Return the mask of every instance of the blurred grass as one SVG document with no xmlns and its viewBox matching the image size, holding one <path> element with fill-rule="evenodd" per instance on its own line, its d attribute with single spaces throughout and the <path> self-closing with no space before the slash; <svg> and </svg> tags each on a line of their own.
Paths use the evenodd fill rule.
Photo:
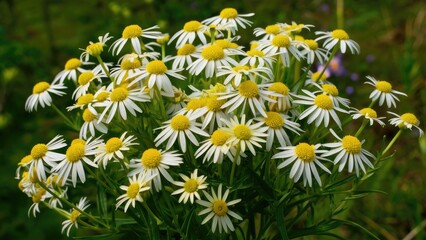
<svg viewBox="0 0 426 240">
<path fill-rule="evenodd" d="M 254 27 L 261 27 L 278 22 L 295 22 L 316 25 L 315 30 L 330 30 L 337 27 L 335 1 L 288 1 L 270 0 L 266 2 L 252 0 L 232 1 L 163 1 L 146 0 L 142 1 L 111 1 L 11 0 L 0 0 L 0 139 L 0 158 L 4 163 L 0 171 L 0 209 L 0 239 L 57 239 L 64 238 L 60 233 L 60 218 L 44 208 L 36 219 L 27 217 L 27 211 L 32 201 L 19 191 L 14 176 L 17 162 L 30 151 L 31 145 L 47 141 L 57 134 L 67 131 L 52 109 L 43 109 L 31 114 L 24 112 L 24 103 L 34 83 L 41 81 L 50 81 L 62 68 L 66 60 L 80 55 L 79 47 L 84 48 L 88 42 L 107 32 L 114 36 L 119 36 L 124 26 L 135 23 L 147 28 L 158 23 L 164 32 L 175 33 L 188 20 L 201 20 L 217 14 L 222 8 L 231 6 L 243 13 L 254 12 Z M 344 29 L 361 45 L 361 54 L 357 56 L 344 56 L 345 75 L 339 78 L 338 87 L 342 89 L 353 86 L 356 99 L 350 96 L 355 107 L 365 107 L 370 89 L 362 87 L 366 74 L 390 81 L 396 89 L 406 92 L 409 96 L 401 99 L 398 113 L 414 112 L 425 127 L 426 119 L 426 76 L 424 68 L 426 61 L 425 49 L 426 27 L 426 4 L 419 1 L 410 0 L 396 1 L 344 1 Z M 354 202 L 347 216 L 385 239 L 402 239 L 426 219 L 425 183 L 426 161 L 426 137 L 420 138 L 407 132 L 392 149 L 396 150 L 395 157 L 384 165 L 377 175 L 363 185 L 385 191 L 387 195 L 373 194 Z M 350 228 L 341 228 L 338 233 L 353 239 L 366 239 L 365 235 Z M 370 129 L 369 134 L 384 134 L 391 139 L 396 132 L 393 127 Z M 251 29 L 241 32 L 242 42 L 247 45 L 251 35 Z M 416 239 L 426 239 L 424 229 L 415 235 Z M 423 145 L 422 152 L 419 147 L 420 141 Z M 384 115 L 384 110 L 378 109 Z"/>
</svg>

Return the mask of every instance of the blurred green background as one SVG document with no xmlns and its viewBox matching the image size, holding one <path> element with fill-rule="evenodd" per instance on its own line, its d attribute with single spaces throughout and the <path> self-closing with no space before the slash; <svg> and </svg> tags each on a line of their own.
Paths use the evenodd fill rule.
<svg viewBox="0 0 426 240">
<path fill-rule="evenodd" d="M 64 134 L 68 131 L 52 109 L 46 108 L 30 114 L 24 111 L 25 100 L 31 93 L 32 86 L 39 81 L 50 81 L 63 67 L 66 60 L 72 57 L 78 57 L 87 44 L 108 32 L 117 38 L 124 27 L 130 24 L 138 24 L 145 28 L 158 24 L 162 31 L 172 34 L 181 29 L 185 22 L 192 20 L 202 20 L 215 15 L 224 7 L 234 7 L 241 13 L 255 12 L 253 28 L 239 33 L 243 36 L 241 43 L 247 45 L 254 27 L 261 27 L 278 22 L 313 24 L 316 30 L 331 30 L 337 28 L 336 1 L 274 0 L 263 1 L 251 0 L 229 1 L 222 0 L 200 1 L 177 0 L 165 1 L 146 0 L 118 1 L 0 0 L 0 158 L 3 164 L 0 170 L 0 239 L 65 239 L 60 233 L 62 219 L 44 208 L 36 219 L 26 216 L 32 201 L 17 189 L 18 181 L 14 179 L 16 166 L 22 157 L 28 154 L 34 144 L 48 141 L 58 133 Z M 365 76 L 369 75 L 391 82 L 395 88 L 409 95 L 402 98 L 397 113 L 412 112 L 419 118 L 424 129 L 426 122 L 426 44 L 426 4 L 416 0 L 348 1 L 338 0 L 343 6 L 343 27 L 361 47 L 361 55 L 344 56 L 342 66 L 344 70 L 337 83 L 340 89 L 345 89 L 354 106 L 362 109 L 368 101 L 369 88 L 364 86 Z M 365 183 L 368 187 L 386 191 L 387 195 L 373 194 L 354 202 L 346 217 L 361 224 L 383 239 L 426 239 L 425 229 L 426 225 L 426 137 L 421 138 L 407 131 L 393 148 L 396 152 L 394 158 L 383 166 L 372 180 Z M 363 239 L 367 237 L 353 228 L 338 228 L 337 233 L 352 239 Z M 393 126 L 371 130 L 370 134 L 380 134 L 392 138 L 397 130 Z M 379 111 L 384 114 L 385 109 Z"/>
</svg>

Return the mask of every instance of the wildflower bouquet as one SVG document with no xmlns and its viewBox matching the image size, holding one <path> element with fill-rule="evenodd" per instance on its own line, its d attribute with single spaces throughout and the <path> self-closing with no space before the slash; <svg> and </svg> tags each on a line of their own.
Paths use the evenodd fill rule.
<svg viewBox="0 0 426 240">
<path fill-rule="evenodd" d="M 336 52 L 358 54 L 360 46 L 342 29 L 327 32 L 316 31 L 316 39 L 304 38 L 314 26 L 294 23 L 278 23 L 254 30 L 255 39 L 248 48 L 238 45 L 238 29 L 251 26 L 250 14 L 241 14 L 232 8 L 225 8 L 217 16 L 201 21 L 189 21 L 173 36 L 161 33 L 158 26 L 142 29 L 138 24 L 124 27 L 122 36 L 114 41 L 108 33 L 86 47 L 80 57 L 67 60 L 64 69 L 50 82 L 37 83 L 25 105 L 27 111 L 35 111 L 40 107 L 52 107 L 75 134 L 59 134 L 46 143 L 36 144 L 20 162 L 16 173 L 20 189 L 34 201 L 28 213 L 34 217 L 43 209 L 50 209 L 65 217 L 61 231 L 68 236 L 78 227 L 78 236 L 99 235 L 103 237 L 136 236 L 151 239 L 174 238 L 203 239 L 227 238 L 238 239 L 287 239 L 311 235 L 326 235 L 341 238 L 330 231 L 344 224 L 359 228 L 374 236 L 359 224 L 338 217 L 351 200 L 366 195 L 369 191 L 357 190 L 360 184 L 373 175 L 383 161 L 389 158 L 388 151 L 403 131 L 417 129 L 420 135 L 419 120 L 411 113 L 398 114 L 391 112 L 389 124 L 399 128 L 398 133 L 382 146 L 373 145 L 381 136 L 365 141 L 366 128 L 375 125 L 385 126 L 385 121 L 374 109 L 394 108 L 402 93 L 393 89 L 390 83 L 367 75 L 367 84 L 373 88 L 369 107 L 352 105 L 349 99 L 344 98 L 325 72 Z M 65 109 L 55 105 L 53 98 L 69 95 L 74 103 Z M 312 72 L 310 67 L 317 63 L 325 65 L 321 71 Z M 104 62 L 104 59 L 116 59 L 114 63 Z"/>
</svg>

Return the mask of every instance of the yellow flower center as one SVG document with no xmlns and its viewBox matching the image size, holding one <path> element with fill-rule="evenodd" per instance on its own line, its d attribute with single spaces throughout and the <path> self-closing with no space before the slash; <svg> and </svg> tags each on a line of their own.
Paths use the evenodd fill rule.
<svg viewBox="0 0 426 240">
<path fill-rule="evenodd" d="M 102 102 L 106 100 L 110 95 L 110 93 L 105 91 L 106 92 L 102 92 L 97 95 L 96 98 L 97 101 Z"/>
<path fill-rule="evenodd" d="M 229 19 L 233 18 L 232 19 L 237 17 L 238 15 L 238 13 L 236 9 L 232 8 L 224 8 L 220 13 L 220 17 L 224 19 Z"/>
<path fill-rule="evenodd" d="M 214 112 L 219 111 L 221 110 L 221 106 L 227 101 L 223 99 L 222 100 L 218 100 L 216 95 L 212 95 L 206 99 L 206 105 L 208 110 Z"/>
<path fill-rule="evenodd" d="M 218 130 L 214 131 L 211 137 L 211 143 L 216 146 L 223 146 L 230 137 L 231 135 L 226 132 L 222 130 Z"/>
<path fill-rule="evenodd" d="M 164 63 L 165 62 L 163 62 L 159 60 L 156 60 L 149 62 L 146 67 L 146 70 L 148 73 L 157 75 L 166 73 L 168 69 Z"/>
<path fill-rule="evenodd" d="M 266 112 L 267 116 L 264 121 L 266 125 L 274 129 L 277 129 L 281 128 L 284 124 L 284 120 L 280 114 L 276 112 Z"/>
<path fill-rule="evenodd" d="M 225 55 L 223 48 L 219 46 L 215 45 L 211 45 L 203 49 L 201 54 L 203 58 L 209 61 L 214 61 L 222 59 L 226 56 Z"/>
<path fill-rule="evenodd" d="M 204 98 L 202 99 L 198 98 L 195 98 L 191 99 L 188 103 L 186 107 L 187 110 L 194 110 L 204 107 L 206 104 L 206 99 Z"/>
<path fill-rule="evenodd" d="M 250 67 L 243 65 L 242 66 L 238 66 L 231 68 L 236 72 L 242 71 L 246 71 L 250 70 Z"/>
<path fill-rule="evenodd" d="M 177 54 L 179 56 L 186 56 L 191 54 L 195 52 L 196 49 L 194 45 L 190 44 L 186 44 L 182 46 L 182 47 L 178 49 Z"/>
<path fill-rule="evenodd" d="M 186 130 L 190 127 L 190 122 L 189 118 L 183 115 L 176 115 L 176 116 L 172 118 L 170 125 L 172 129 L 177 131 Z"/>
<path fill-rule="evenodd" d="M 121 65 L 120 64 L 121 69 L 126 70 L 130 70 L 135 69 L 141 67 L 141 62 L 136 58 L 126 58 L 122 60 Z"/>
<path fill-rule="evenodd" d="M 93 114 L 89 109 L 85 109 L 83 113 L 82 117 L 85 122 L 91 122 L 96 119 L 96 115 Z"/>
<path fill-rule="evenodd" d="M 310 162 L 314 161 L 316 155 L 315 154 L 315 149 L 314 145 L 310 145 L 306 143 L 301 143 L 297 145 L 294 150 L 295 154 L 297 157 L 305 162 Z"/>
<path fill-rule="evenodd" d="M 271 91 L 284 95 L 288 95 L 289 91 L 289 89 L 284 83 L 280 82 L 275 82 L 269 86 L 268 89 L 270 91 Z"/>
<path fill-rule="evenodd" d="M 411 113 L 406 113 L 400 116 L 401 120 L 402 120 L 407 123 L 410 124 L 417 126 L 419 125 L 419 121 L 415 115 Z"/>
<path fill-rule="evenodd" d="M 321 78 L 319 78 L 321 73 L 321 71 L 316 71 L 318 72 L 313 73 L 311 77 L 311 79 L 315 82 L 319 81 L 317 80 L 325 81 L 327 78 L 325 74 L 323 74 L 322 73 Z"/>
<path fill-rule="evenodd" d="M 139 193 L 140 187 L 138 183 L 139 182 L 135 182 L 131 183 L 128 187 L 127 192 L 127 197 L 131 199 L 135 199 Z"/>
<path fill-rule="evenodd" d="M 33 202 L 35 203 L 39 203 L 41 200 L 43 196 L 44 195 L 46 194 L 46 190 L 43 189 L 39 189 L 32 197 Z"/>
<path fill-rule="evenodd" d="M 156 42 L 162 45 L 166 44 L 169 40 L 170 38 L 169 34 L 165 34 L 159 38 L 156 39 Z"/>
<path fill-rule="evenodd" d="M 235 126 L 233 130 L 235 137 L 241 140 L 248 140 L 252 137 L 252 133 L 251 129 L 247 126 L 243 124 L 238 124 L 240 125 Z"/>
<path fill-rule="evenodd" d="M 239 46 L 235 43 L 233 43 L 228 40 L 224 39 L 219 39 L 217 40 L 216 40 L 214 44 L 218 46 L 224 48 L 222 49 L 232 48 L 236 48 Z"/>
<path fill-rule="evenodd" d="M 347 152 L 351 154 L 357 154 L 361 153 L 361 142 L 357 139 L 359 138 L 350 135 L 346 135 L 342 140 L 342 148 Z"/>
<path fill-rule="evenodd" d="M 33 88 L 33 94 L 39 94 L 47 90 L 48 88 L 49 90 L 50 84 L 46 82 L 40 82 L 36 84 Z"/>
<path fill-rule="evenodd" d="M 78 144 L 80 144 L 85 145 L 86 143 L 86 141 L 82 139 L 73 139 L 71 143 L 71 145 Z"/>
<path fill-rule="evenodd" d="M 183 28 L 184 31 L 187 32 L 195 32 L 199 30 L 199 28 L 203 25 L 198 21 L 190 21 L 186 23 L 185 24 Z"/>
<path fill-rule="evenodd" d="M 360 110 L 360 113 L 371 118 L 377 118 L 377 114 L 376 111 L 370 108 L 364 108 Z"/>
<path fill-rule="evenodd" d="M 162 158 L 161 152 L 156 149 L 152 148 L 145 150 L 142 155 L 141 162 L 144 168 L 150 169 L 155 168 L 156 168 L 160 165 Z"/>
<path fill-rule="evenodd" d="M 272 45 L 278 47 L 286 47 L 290 46 L 291 42 L 289 37 L 285 35 L 276 35 L 272 40 Z"/>
<path fill-rule="evenodd" d="M 77 105 L 83 105 L 91 103 L 94 99 L 94 95 L 89 93 L 79 97 L 77 101 Z"/>
<path fill-rule="evenodd" d="M 268 34 L 272 34 L 276 35 L 279 34 L 280 30 L 281 32 L 281 28 L 277 25 L 269 25 L 265 28 L 265 32 Z"/>
<path fill-rule="evenodd" d="M 119 88 L 115 88 L 111 93 L 110 98 L 112 102 L 119 102 L 125 100 L 128 96 L 129 94 L 127 89 L 123 87 L 117 87 Z"/>
<path fill-rule="evenodd" d="M 17 164 L 20 166 L 26 165 L 27 164 L 33 159 L 32 155 L 28 155 L 24 157 L 23 157 L 19 163 Z"/>
<path fill-rule="evenodd" d="M 93 72 L 89 71 L 85 72 L 83 72 L 78 78 L 78 82 L 80 86 L 82 86 L 90 82 L 90 80 L 92 80 L 94 76 Z"/>
<path fill-rule="evenodd" d="M 222 84 L 221 83 L 217 83 L 215 86 L 208 90 L 206 91 L 209 93 L 219 93 L 226 92 L 227 88 Z"/>
<path fill-rule="evenodd" d="M 123 145 L 123 144 L 120 138 L 114 137 L 108 140 L 105 145 L 105 149 L 107 153 L 113 153 L 119 150 Z"/>
<path fill-rule="evenodd" d="M 247 51 L 247 55 L 249 55 L 251 57 L 257 56 L 259 57 L 263 57 L 264 55 L 264 53 L 263 52 L 259 50 L 254 49 L 252 50 Z"/>
<path fill-rule="evenodd" d="M 294 40 L 298 41 L 303 42 L 305 41 L 304 37 L 300 35 L 295 35 L 294 38 Z"/>
<path fill-rule="evenodd" d="M 377 81 L 375 85 L 376 89 L 381 92 L 388 93 L 390 93 L 392 90 L 392 86 L 389 82 L 385 81 Z"/>
<path fill-rule="evenodd" d="M 184 184 L 184 188 L 185 192 L 187 192 L 192 193 L 197 191 L 198 189 L 198 185 L 199 187 L 198 181 L 195 179 L 191 179 L 187 180 Z"/>
<path fill-rule="evenodd" d="M 143 32 L 141 27 L 137 25 L 130 25 L 126 27 L 125 28 L 122 33 L 122 38 L 126 39 L 135 38 L 141 36 Z"/>
<path fill-rule="evenodd" d="M 305 41 L 304 39 L 304 43 L 312 50 L 314 50 L 318 49 L 318 44 L 315 40 L 307 39 Z"/>
<path fill-rule="evenodd" d="M 248 80 L 248 81 L 243 82 L 238 86 L 239 94 L 244 97 L 249 98 L 257 97 L 258 95 L 258 88 L 257 84 L 252 81 Z"/>
<path fill-rule="evenodd" d="M 340 29 L 335 29 L 337 30 L 332 31 L 331 36 L 333 38 L 341 40 L 347 40 L 349 39 L 349 35 L 344 30 Z"/>
<path fill-rule="evenodd" d="M 72 58 L 68 60 L 65 65 L 65 70 L 71 70 L 76 69 L 82 65 L 81 61 L 79 59 L 75 58 Z"/>
<path fill-rule="evenodd" d="M 322 89 L 324 92 L 333 96 L 338 96 L 339 92 L 336 86 L 335 86 L 331 84 L 324 84 L 323 86 L 322 84 Z"/>
<path fill-rule="evenodd" d="M 331 99 L 328 95 L 324 94 L 319 94 L 321 95 L 316 96 L 314 100 L 314 104 L 318 107 L 322 109 L 329 110 L 333 109 L 333 104 Z"/>
<path fill-rule="evenodd" d="M 101 52 L 102 54 L 103 48 L 103 44 L 99 42 L 91 44 L 86 47 L 86 52 L 90 54 L 90 55 L 95 57 L 100 56 Z"/>
<path fill-rule="evenodd" d="M 73 210 L 70 215 L 70 218 L 69 218 L 72 223 L 75 223 L 80 215 L 81 213 L 78 211 L 74 209 Z"/>
<path fill-rule="evenodd" d="M 84 157 L 85 155 L 85 147 L 83 144 L 77 143 L 78 144 L 73 144 L 67 149 L 66 153 L 66 157 L 69 162 L 73 163 L 78 161 Z"/>
<path fill-rule="evenodd" d="M 33 159 L 39 159 L 45 156 L 48 151 L 48 149 L 47 145 L 43 144 L 36 144 L 32 149 L 30 155 L 31 155 Z"/>
<path fill-rule="evenodd" d="M 213 211 L 216 215 L 221 216 L 223 216 L 227 214 L 228 210 L 227 203 L 225 201 L 221 200 L 215 200 L 213 203 Z"/>
</svg>

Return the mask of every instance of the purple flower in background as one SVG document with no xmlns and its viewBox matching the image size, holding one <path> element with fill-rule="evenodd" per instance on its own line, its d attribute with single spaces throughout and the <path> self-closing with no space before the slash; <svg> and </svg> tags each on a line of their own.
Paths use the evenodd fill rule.
<svg viewBox="0 0 426 240">
<path fill-rule="evenodd" d="M 354 92 L 354 87 L 353 86 L 350 86 L 346 87 L 346 92 L 348 95 L 352 95 Z"/>
<path fill-rule="evenodd" d="M 375 61 L 375 56 L 371 54 L 370 54 L 366 56 L 366 59 L 367 63 L 371 63 L 371 62 Z"/>
<path fill-rule="evenodd" d="M 327 75 L 328 76 L 335 76 L 339 77 L 347 75 L 347 71 L 345 67 L 343 65 L 343 55 L 341 54 L 336 54 L 338 55 L 334 56 L 325 72 Z M 324 65 L 319 65 L 317 69 L 317 71 L 322 71 Z"/>
<path fill-rule="evenodd" d="M 353 81 L 358 81 L 359 79 L 359 75 L 356 73 L 351 73 L 350 75 L 350 79 Z"/>
</svg>

